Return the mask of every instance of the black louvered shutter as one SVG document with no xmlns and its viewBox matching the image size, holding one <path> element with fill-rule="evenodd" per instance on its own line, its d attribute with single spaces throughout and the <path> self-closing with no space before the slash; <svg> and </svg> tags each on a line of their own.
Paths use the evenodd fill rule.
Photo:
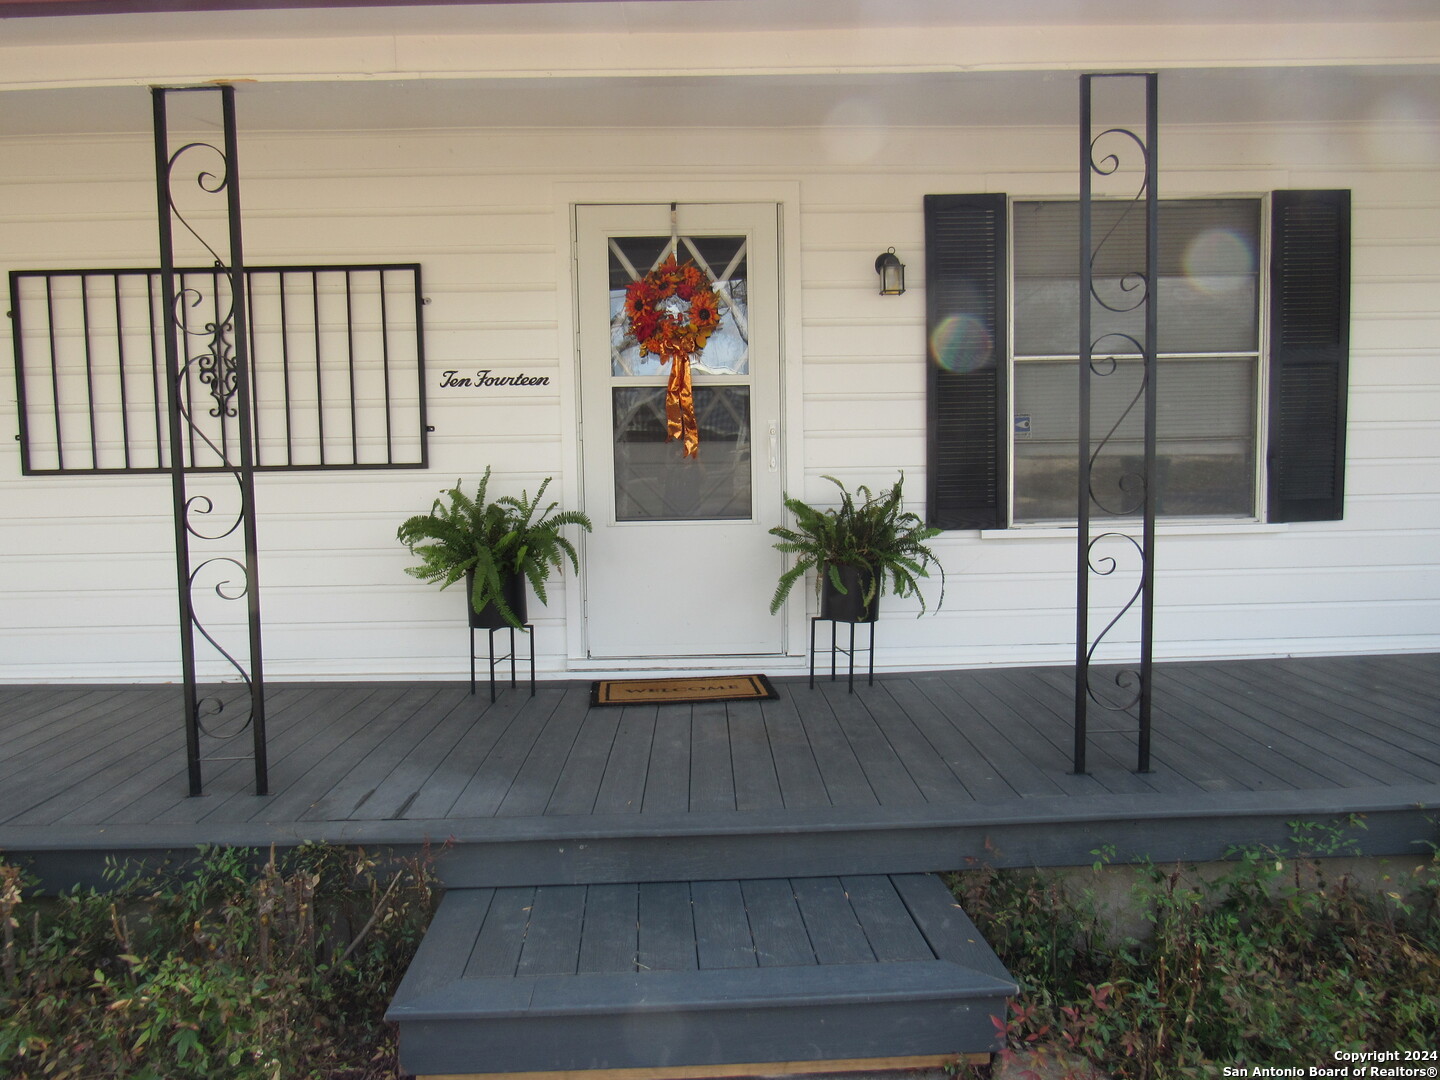
<svg viewBox="0 0 1440 1080">
<path fill-rule="evenodd" d="M 1006 197 L 1002 194 L 926 195 L 924 201 L 926 261 L 928 368 L 927 399 L 927 517 L 930 524 L 943 529 L 1007 528 L 1008 502 L 1006 491 L 1004 426 L 1008 411 L 1005 359 L 1007 355 Z"/>
<path fill-rule="evenodd" d="M 1337 520 L 1343 517 L 1346 411 L 1348 380 L 1350 291 L 1350 192 L 1345 190 L 1275 191 L 1272 196 L 1271 336 L 1267 519 L 1273 522 Z"/>
</svg>

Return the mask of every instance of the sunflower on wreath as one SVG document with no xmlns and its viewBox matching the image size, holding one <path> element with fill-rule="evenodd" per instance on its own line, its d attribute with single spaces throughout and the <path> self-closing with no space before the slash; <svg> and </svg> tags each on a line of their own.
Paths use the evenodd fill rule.
<svg viewBox="0 0 1440 1080">
<path fill-rule="evenodd" d="M 685 458 L 698 453 L 699 434 L 695 416 L 690 367 L 690 355 L 701 352 L 721 320 L 719 301 L 706 275 L 690 261 L 679 265 L 673 251 L 662 264 L 627 287 L 624 309 L 631 336 L 639 343 L 641 355 L 654 355 L 671 367 L 666 399 L 668 437 L 683 440 Z"/>
</svg>

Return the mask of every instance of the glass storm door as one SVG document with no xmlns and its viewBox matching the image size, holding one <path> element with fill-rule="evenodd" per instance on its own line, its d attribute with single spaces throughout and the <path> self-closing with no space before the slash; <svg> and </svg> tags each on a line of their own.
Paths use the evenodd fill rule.
<svg viewBox="0 0 1440 1080">
<path fill-rule="evenodd" d="M 578 206 L 576 220 L 585 504 L 596 530 L 585 538 L 584 578 L 587 655 L 598 660 L 775 655 L 783 651 L 782 622 L 767 609 L 782 563 L 767 529 L 781 521 L 780 401 L 777 207 L 763 204 L 680 204 L 654 206 Z M 699 452 L 687 458 L 682 441 L 667 434 L 668 361 L 642 352 L 625 310 L 626 288 L 662 264 L 673 251 L 679 264 L 696 266 L 717 299 L 720 321 L 690 364 Z M 681 301 L 669 296 L 651 307 L 675 307 Z"/>
</svg>

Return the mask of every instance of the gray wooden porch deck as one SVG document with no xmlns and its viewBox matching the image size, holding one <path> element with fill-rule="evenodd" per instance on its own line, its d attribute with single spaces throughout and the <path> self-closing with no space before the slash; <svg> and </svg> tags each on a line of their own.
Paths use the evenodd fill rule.
<svg viewBox="0 0 1440 1080">
<path fill-rule="evenodd" d="M 1377 854 L 1417 853 L 1416 840 L 1437 838 L 1440 801 L 1440 654 L 1156 665 L 1153 772 L 1134 773 L 1135 735 L 1116 731 L 1091 737 L 1088 775 L 1071 773 L 1071 672 L 1059 667 L 880 675 L 871 686 L 776 679 L 778 701 L 685 706 L 589 708 L 587 683 L 541 683 L 537 694 L 506 689 L 495 704 L 454 684 L 270 684 L 268 696 L 271 795 L 256 797 L 250 761 L 207 764 L 204 797 L 188 797 L 177 687 L 0 686 L 0 850 L 29 856 L 48 881 L 91 880 L 103 857 L 182 849 L 204 842 L 265 846 L 313 840 L 401 847 L 452 842 L 439 861 L 447 885 L 462 887 L 931 871 L 983 862 L 993 865 L 1088 864 L 1096 847 L 1112 844 L 1119 858 L 1210 859 L 1238 844 L 1288 842 L 1294 821 L 1367 816 L 1359 848 Z"/>
</svg>

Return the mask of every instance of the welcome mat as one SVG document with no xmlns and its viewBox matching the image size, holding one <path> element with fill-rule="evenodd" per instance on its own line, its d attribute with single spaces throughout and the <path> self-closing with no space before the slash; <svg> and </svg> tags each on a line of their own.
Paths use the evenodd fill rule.
<svg viewBox="0 0 1440 1080">
<path fill-rule="evenodd" d="M 592 683 L 591 706 L 655 704 L 675 704 L 770 699 L 778 696 L 766 676 L 759 674 L 743 675 L 642 679 L 603 680 Z"/>
</svg>

